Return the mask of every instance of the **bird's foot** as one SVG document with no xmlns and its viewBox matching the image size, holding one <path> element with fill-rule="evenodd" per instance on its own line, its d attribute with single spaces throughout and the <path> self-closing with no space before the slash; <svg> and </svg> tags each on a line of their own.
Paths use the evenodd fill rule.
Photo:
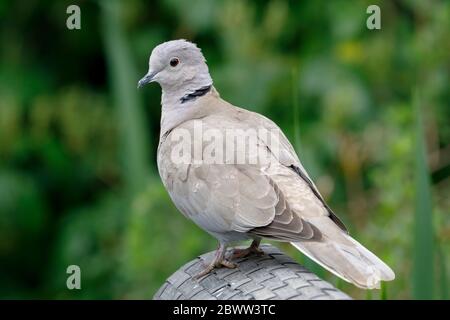
<svg viewBox="0 0 450 320">
<path fill-rule="evenodd" d="M 216 268 L 227 267 L 225 268 L 233 269 L 237 267 L 237 264 L 230 261 L 226 259 L 222 258 L 221 260 L 214 261 L 208 265 L 206 265 L 204 269 L 195 276 L 194 277 L 195 279 L 199 279 L 213 271 Z"/>
<path fill-rule="evenodd" d="M 226 248 L 225 244 L 221 243 L 220 243 L 219 247 L 216 252 L 215 256 L 212 262 L 208 265 L 206 265 L 204 270 L 203 270 L 195 276 L 193 278 L 198 279 L 208 274 L 216 268 L 224 267 L 232 269 L 237 267 L 237 264 L 234 263 L 226 259 L 225 258 L 224 256 Z"/>
<path fill-rule="evenodd" d="M 258 256 L 264 255 L 264 251 L 259 248 L 259 241 L 253 241 L 251 245 L 247 248 L 243 249 L 234 249 L 232 255 L 231 254 L 231 259 L 235 259 L 244 258 L 254 254 Z"/>
</svg>

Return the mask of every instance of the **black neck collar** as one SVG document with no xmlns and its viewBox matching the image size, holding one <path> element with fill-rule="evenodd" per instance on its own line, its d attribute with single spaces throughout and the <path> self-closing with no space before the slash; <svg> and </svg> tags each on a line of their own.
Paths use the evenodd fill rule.
<svg viewBox="0 0 450 320">
<path fill-rule="evenodd" d="M 206 94 L 211 90 L 212 85 L 208 85 L 200 88 L 191 93 L 187 94 L 180 99 L 180 100 L 182 104 L 189 101 L 193 100 Z"/>
</svg>

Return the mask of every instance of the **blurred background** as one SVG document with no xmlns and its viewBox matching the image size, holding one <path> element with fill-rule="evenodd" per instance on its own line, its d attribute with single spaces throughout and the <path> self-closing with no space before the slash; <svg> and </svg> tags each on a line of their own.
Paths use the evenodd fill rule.
<svg viewBox="0 0 450 320">
<path fill-rule="evenodd" d="M 15 1 L 1 0 L 0 8 L 0 298 L 54 298 L 149 299 L 169 275 L 199 254 L 215 249 L 216 241 L 181 215 L 171 202 L 158 176 L 155 157 L 159 134 L 160 106 L 160 87 L 155 84 L 138 91 L 136 83 L 147 71 L 149 54 L 156 45 L 167 40 L 185 38 L 195 42 L 204 50 L 216 88 L 226 100 L 270 117 L 285 131 L 323 195 L 347 225 L 352 235 L 377 254 L 394 269 L 398 278 L 378 291 L 366 292 L 337 279 L 283 243 L 277 246 L 356 299 L 445 299 L 449 298 L 450 246 L 450 2 L 434 0 L 356 1 L 218 1 L 200 0 Z M 381 30 L 366 29 L 367 6 L 377 3 L 381 9 Z M 68 30 L 66 7 L 76 3 L 81 9 L 81 30 Z M 81 290 L 68 290 L 66 268 L 73 263 L 81 268 Z"/>
</svg>

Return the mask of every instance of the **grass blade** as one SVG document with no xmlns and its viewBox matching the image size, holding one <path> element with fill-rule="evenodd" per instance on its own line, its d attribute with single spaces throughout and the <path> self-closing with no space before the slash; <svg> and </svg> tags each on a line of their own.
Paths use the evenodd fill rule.
<svg viewBox="0 0 450 320">
<path fill-rule="evenodd" d="M 299 108 L 299 95 L 298 82 L 299 76 L 298 69 L 293 67 L 292 72 L 292 103 L 293 107 L 294 131 L 294 146 L 297 152 L 300 152 L 301 147 L 300 138 L 300 128 L 299 119 L 300 115 Z"/>
<path fill-rule="evenodd" d="M 449 280 L 447 274 L 446 256 L 444 252 L 444 250 L 442 250 L 442 246 L 438 241 L 436 244 L 436 249 L 438 257 L 439 276 L 440 290 L 440 299 L 444 300 L 448 300 L 449 298 L 448 288 L 449 284 Z"/>
<path fill-rule="evenodd" d="M 388 298 L 387 283 L 385 282 L 381 282 L 380 295 L 380 300 L 388 300 Z"/>
<path fill-rule="evenodd" d="M 420 95 L 417 89 L 414 93 L 413 102 L 416 121 L 415 162 L 415 186 L 416 190 L 415 199 L 415 213 L 413 235 L 413 255 L 414 253 L 412 278 L 413 288 L 413 297 L 416 299 L 433 299 L 434 266 L 433 233 L 432 210 L 432 200 L 429 171 L 427 166 L 423 122 L 421 108 Z"/>
<path fill-rule="evenodd" d="M 145 136 L 145 125 L 143 111 L 136 87 L 138 75 L 135 71 L 129 47 L 126 43 L 121 24 L 120 14 L 122 2 L 114 0 L 100 2 L 103 16 L 103 35 L 105 46 L 105 53 L 107 58 L 116 112 L 120 127 L 122 163 L 124 167 L 124 177 L 128 190 L 133 191 L 141 190 L 148 178 L 149 170 L 147 159 L 148 151 L 148 142 Z"/>
</svg>

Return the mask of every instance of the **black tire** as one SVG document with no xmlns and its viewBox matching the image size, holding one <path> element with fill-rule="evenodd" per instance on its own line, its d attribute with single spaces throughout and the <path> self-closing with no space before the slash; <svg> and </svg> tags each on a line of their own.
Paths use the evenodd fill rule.
<svg viewBox="0 0 450 320">
<path fill-rule="evenodd" d="M 237 299 L 250 300 L 347 300 L 351 298 L 294 261 L 274 246 L 265 244 L 260 247 L 266 253 L 261 256 L 252 255 L 246 258 L 236 260 L 238 267 L 234 269 L 220 268 L 198 280 L 192 278 L 203 269 L 205 264 L 212 260 L 214 252 L 206 253 L 183 266 L 170 277 L 166 281 L 154 296 L 154 300 L 199 300 L 203 299 L 214 300 L 233 300 Z"/>
</svg>

